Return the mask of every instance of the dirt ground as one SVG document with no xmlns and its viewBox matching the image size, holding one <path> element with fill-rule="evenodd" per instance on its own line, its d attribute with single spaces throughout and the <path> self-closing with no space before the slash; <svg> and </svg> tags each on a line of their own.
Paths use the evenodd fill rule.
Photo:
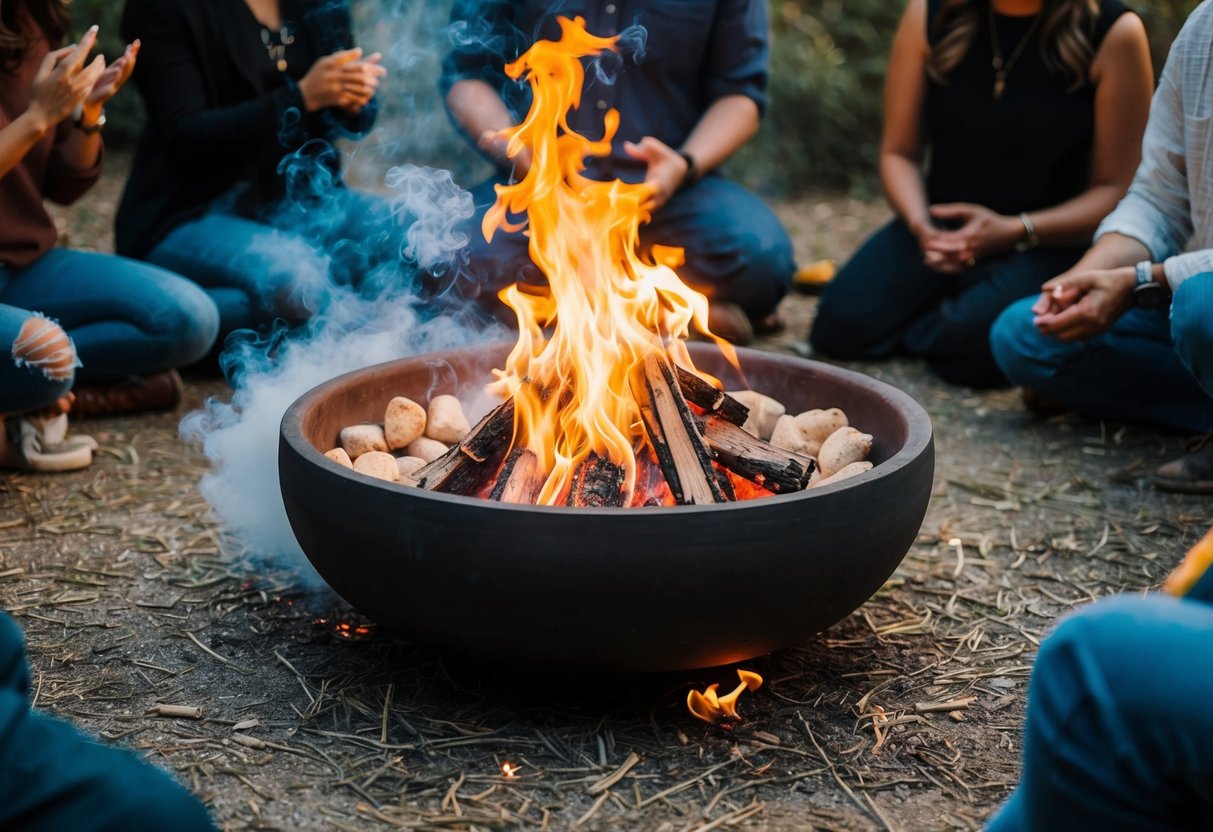
<svg viewBox="0 0 1213 832">
<path fill-rule="evenodd" d="M 1037 645 L 1059 615 L 1102 595 L 1155 587 L 1209 523 L 1209 500 L 1160 494 L 1147 483 L 1151 469 L 1181 451 L 1181 437 L 1061 416 L 1044 422 L 1024 413 L 1014 392 L 977 393 L 940 384 L 911 361 L 857 367 L 904 389 L 925 406 L 934 421 L 938 457 L 933 499 L 918 538 L 885 588 L 852 616 L 794 648 L 746 663 L 768 682 L 741 702 L 742 721 L 731 730 L 706 728 L 686 713 L 687 691 L 713 682 L 732 687 L 733 669 L 645 677 L 529 678 L 440 655 L 378 630 L 324 589 L 311 589 L 289 568 L 268 565 L 218 526 L 196 487 L 206 461 L 177 437 L 178 414 L 87 423 L 102 447 L 92 469 L 63 476 L 4 475 L 0 482 L 0 604 L 27 632 L 37 705 L 169 769 L 205 802 L 222 829 L 615 830 L 943 830 L 980 828 L 1017 780 L 1026 685 Z M 885 212 L 884 207 L 822 197 L 779 206 L 803 260 L 844 257 Z M 108 180 L 63 220 L 73 244 L 103 248 L 118 185 Z M 793 296 L 783 306 L 789 329 L 762 347 L 787 351 L 803 340 L 814 309 L 811 297 Z M 190 380 L 186 410 L 225 390 L 221 382 Z M 199 708 L 199 719 L 160 716 L 157 703 Z"/>
</svg>

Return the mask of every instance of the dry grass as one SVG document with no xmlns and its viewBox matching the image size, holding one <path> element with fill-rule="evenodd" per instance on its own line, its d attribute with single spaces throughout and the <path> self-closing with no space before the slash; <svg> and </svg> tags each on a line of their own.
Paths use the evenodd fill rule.
<svg viewBox="0 0 1213 832">
<path fill-rule="evenodd" d="M 15 615 L 28 634 L 38 705 L 174 771 L 204 801 L 224 829 L 612 830 L 812 829 L 976 830 L 1016 782 L 1026 683 L 1038 642 L 1059 614 L 1099 596 L 1155 586 L 1205 528 L 1208 501 L 1157 494 L 1145 481 L 1151 467 L 1179 451 L 1179 440 L 1132 428 L 1028 417 L 1012 393 L 977 394 L 937 383 L 911 361 L 859 367 L 911 392 L 933 415 L 939 453 L 935 488 L 926 522 L 900 569 L 870 602 L 834 628 L 787 651 L 748 663 L 769 681 L 741 701 L 744 720 L 730 731 L 692 721 L 683 704 L 691 686 L 734 682 L 729 670 L 648 677 L 535 678 L 461 662 L 378 631 L 325 589 L 310 589 L 292 569 L 265 564 L 217 527 L 195 486 L 206 462 L 176 437 L 176 415 L 90 424 L 103 447 L 91 470 L 63 477 L 12 475 L 0 480 L 0 605 Z M 804 257 L 843 256 L 884 209 L 826 198 L 781 207 Z M 797 296 L 786 303 L 791 330 L 765 346 L 781 350 L 805 335 L 813 301 Z M 69 222 L 77 243 L 105 245 L 89 231 L 105 213 L 105 202 L 87 203 Z M 189 384 L 190 404 L 223 390 L 216 382 Z"/>
</svg>

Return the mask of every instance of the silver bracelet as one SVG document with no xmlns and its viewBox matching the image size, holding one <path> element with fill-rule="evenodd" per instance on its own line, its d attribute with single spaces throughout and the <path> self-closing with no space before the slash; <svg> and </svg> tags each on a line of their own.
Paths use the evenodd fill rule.
<svg viewBox="0 0 1213 832">
<path fill-rule="evenodd" d="M 1025 231 L 1025 237 L 1014 246 L 1017 251 L 1024 252 L 1033 249 L 1040 243 L 1033 223 L 1025 212 L 1020 212 L 1017 217 L 1021 222 Z"/>
</svg>

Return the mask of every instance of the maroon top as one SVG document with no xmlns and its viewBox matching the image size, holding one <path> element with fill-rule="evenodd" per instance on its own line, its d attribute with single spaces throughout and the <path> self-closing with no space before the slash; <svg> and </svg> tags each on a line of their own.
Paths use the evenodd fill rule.
<svg viewBox="0 0 1213 832">
<path fill-rule="evenodd" d="M 0 177 L 0 266 L 20 267 L 27 266 L 55 245 L 58 234 L 54 223 L 43 204 L 43 198 L 66 205 L 75 201 L 95 183 L 100 174 L 101 154 L 96 165 L 86 171 L 74 170 L 65 163 L 58 149 L 75 128 L 69 118 L 40 140 L 13 170 Z M 29 46 L 21 63 L 10 73 L 0 70 L 0 130 L 5 128 L 28 109 L 34 79 L 41 63 L 50 49 L 46 37 L 39 37 Z"/>
</svg>

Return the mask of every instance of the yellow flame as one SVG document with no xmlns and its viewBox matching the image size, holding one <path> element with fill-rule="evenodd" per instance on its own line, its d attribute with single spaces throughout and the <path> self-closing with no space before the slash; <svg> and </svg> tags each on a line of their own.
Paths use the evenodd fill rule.
<svg viewBox="0 0 1213 832">
<path fill-rule="evenodd" d="M 675 363 L 694 369 L 684 342 L 692 327 L 707 335 L 707 298 L 683 284 L 674 270 L 683 263 L 682 249 L 654 246 L 651 263 L 638 256 L 639 228 L 650 216 L 642 207 L 652 190 L 649 185 L 594 181 L 583 176 L 586 156 L 607 156 L 620 121 L 617 109 L 605 112 L 603 139 L 593 142 L 569 128 L 567 113 L 579 106 L 584 77 L 581 59 L 614 48 L 618 37 L 598 37 L 587 33 L 583 19 L 560 18 L 561 39 L 539 42 L 505 70 L 512 79 L 525 78 L 533 93 L 533 105 L 522 123 L 503 132 L 511 158 L 529 151 L 532 162 L 526 175 L 517 183 L 497 186 L 497 201 L 484 218 L 482 230 L 490 242 L 496 232 L 528 231 L 530 257 L 548 279 L 549 291 L 523 290 L 515 283 L 498 295 L 517 313 L 519 339 L 490 390 L 515 399 L 515 445 L 532 449 L 547 477 L 537 502 L 560 503 L 578 464 L 593 452 L 625 469 L 625 490 L 629 501 L 636 484 L 635 448 L 644 442 L 639 406 L 633 394 L 645 356 L 660 349 Z M 509 216 L 527 214 L 526 224 L 512 224 Z M 735 364 L 735 355 L 727 343 L 716 339 Z"/>
<path fill-rule="evenodd" d="M 687 706 L 692 715 L 701 720 L 713 724 L 726 720 L 736 720 L 741 719 L 736 709 L 739 697 L 745 690 L 756 691 L 764 682 L 760 675 L 752 671 L 737 669 L 741 682 L 731 693 L 719 697 L 717 693 L 719 684 L 711 684 L 702 693 L 694 689 L 688 693 Z"/>
<path fill-rule="evenodd" d="M 503 775 L 508 778 L 513 778 L 517 776 L 517 774 L 521 768 L 521 766 L 516 766 L 508 761 L 506 761 L 501 764 L 501 770 Z"/>
</svg>

